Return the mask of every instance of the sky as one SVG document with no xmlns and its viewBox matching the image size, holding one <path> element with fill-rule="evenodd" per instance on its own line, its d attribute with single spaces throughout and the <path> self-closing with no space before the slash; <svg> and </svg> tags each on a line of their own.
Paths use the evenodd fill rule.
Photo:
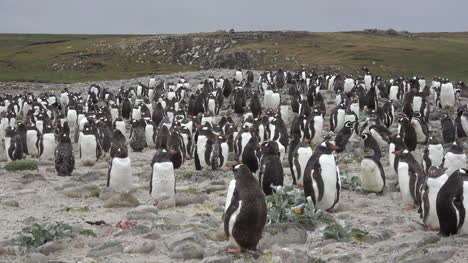
<svg viewBox="0 0 468 263">
<path fill-rule="evenodd" d="M 407 30 L 411 32 L 446 32 L 468 31 L 468 0 L 294 0 L 171 0 L 167 1 L 153 0 L 0 0 L 0 33 L 32 33 L 113 34 L 155 34 L 209 32 L 233 29 L 237 31 L 300 30 L 315 32 L 330 32 L 360 30 L 368 28 Z"/>
</svg>

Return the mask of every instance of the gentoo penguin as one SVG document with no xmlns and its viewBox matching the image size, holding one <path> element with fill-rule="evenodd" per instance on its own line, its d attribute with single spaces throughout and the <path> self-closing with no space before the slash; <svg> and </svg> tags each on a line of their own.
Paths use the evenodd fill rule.
<svg viewBox="0 0 468 263">
<path fill-rule="evenodd" d="M 156 132 L 156 126 L 152 120 L 150 119 L 145 119 L 146 124 L 145 127 L 145 134 L 146 142 L 147 146 L 151 148 L 155 148 L 155 142 L 154 140 Z"/>
<path fill-rule="evenodd" d="M 411 124 L 411 120 L 407 117 L 403 117 L 399 119 L 399 134 L 403 140 L 409 151 L 413 151 L 416 149 L 417 141 L 417 135 L 415 129 Z"/>
<path fill-rule="evenodd" d="M 23 153 L 27 155 L 30 153 L 28 153 L 27 142 L 27 130 L 26 125 L 22 122 L 18 122 L 17 125 L 16 132 L 19 136 L 20 134 L 21 139 L 20 142 L 21 140 L 23 151 Z"/>
<path fill-rule="evenodd" d="M 468 107 L 465 105 L 457 110 L 457 115 L 455 120 L 455 124 L 458 138 L 463 138 L 468 136 Z"/>
<path fill-rule="evenodd" d="M 448 176 L 443 168 L 438 166 L 432 166 L 428 168 L 427 177 L 426 181 L 423 187 L 421 194 L 421 216 L 425 225 L 429 231 L 439 231 L 439 220 L 437 214 L 436 201 L 440 190 L 447 180 Z"/>
<path fill-rule="evenodd" d="M 353 133 L 354 122 L 346 121 L 343 127 L 338 133 L 335 139 L 335 143 L 340 149 L 337 150 L 337 152 L 341 152 L 344 151 L 347 143 L 351 137 Z"/>
<path fill-rule="evenodd" d="M 242 249 L 255 250 L 262 235 L 267 218 L 267 211 L 265 197 L 257 181 L 250 171 L 249 168 L 242 164 L 238 164 L 232 168 L 234 172 L 235 185 L 232 197 L 228 202 L 224 217 L 224 231 L 228 238 L 231 248 L 230 252 L 238 252 Z"/>
<path fill-rule="evenodd" d="M 391 134 L 388 129 L 383 126 L 378 124 L 374 124 L 369 127 L 369 132 L 374 138 L 378 143 L 381 149 L 382 148 L 387 147 L 389 141 L 389 137 Z"/>
<path fill-rule="evenodd" d="M 113 127 L 115 129 L 120 130 L 121 133 L 127 138 L 126 124 L 124 120 L 122 118 L 118 117 L 118 118 L 114 120 Z"/>
<path fill-rule="evenodd" d="M 237 69 L 235 73 L 235 80 L 239 82 L 242 82 L 243 78 L 243 73 L 241 69 Z"/>
<path fill-rule="evenodd" d="M 80 137 L 80 142 L 79 146 L 81 163 L 84 165 L 91 166 L 97 162 L 101 156 L 101 148 L 97 136 L 96 138 L 96 133 L 91 123 L 88 122 L 84 124 L 84 128 L 81 136 Z"/>
<path fill-rule="evenodd" d="M 72 143 L 70 137 L 65 133 L 60 134 L 59 143 L 56 148 L 55 153 L 55 168 L 59 176 L 70 176 L 74 169 L 75 163 L 75 159 L 74 157 Z"/>
<path fill-rule="evenodd" d="M 115 153 L 112 159 L 108 172 L 107 183 L 107 187 L 109 187 L 113 190 L 117 192 L 127 193 L 131 190 L 133 183 L 131 161 L 128 155 L 128 148 L 124 145 L 120 145 L 120 147 L 116 148 Z"/>
<path fill-rule="evenodd" d="M 211 147 L 213 143 L 214 137 L 215 136 L 209 126 L 204 126 L 199 128 L 199 129 L 195 135 L 195 145 L 194 152 L 195 166 L 196 170 L 201 170 L 201 169 L 210 167 Z"/>
<path fill-rule="evenodd" d="M 426 171 L 432 166 L 442 166 L 442 164 L 444 156 L 444 150 L 442 145 L 439 140 L 435 137 L 429 137 L 428 144 L 424 151 L 423 157 L 422 164 L 424 171 Z"/>
<path fill-rule="evenodd" d="M 119 149 L 120 149 L 123 147 L 127 147 L 127 144 L 125 136 L 124 136 L 120 130 L 116 129 L 115 129 L 113 133 L 113 136 L 111 142 L 110 154 L 111 158 L 112 158 L 117 155 Z"/>
<path fill-rule="evenodd" d="M 450 176 L 452 173 L 461 168 L 466 168 L 467 158 L 462 144 L 460 143 L 454 142 L 447 152 L 444 157 L 443 166 L 445 168 L 447 168 L 446 173 Z"/>
<path fill-rule="evenodd" d="M 182 139 L 179 133 L 175 130 L 173 130 L 170 135 L 168 139 L 168 145 L 167 149 L 171 155 L 171 160 L 173 163 L 174 170 L 175 169 L 181 168 L 180 167 L 184 161 L 185 154 L 183 154 L 183 150 Z"/>
<path fill-rule="evenodd" d="M 343 128 L 345 121 L 345 113 L 346 113 L 344 104 L 340 103 L 336 108 L 335 107 L 331 113 L 330 118 L 330 130 L 336 133 L 337 133 Z"/>
<path fill-rule="evenodd" d="M 429 132 L 428 127 L 426 122 L 422 116 L 420 112 L 415 112 L 414 116 L 411 119 L 411 125 L 413 126 L 416 133 L 416 139 L 417 143 L 422 144 L 426 144 L 429 136 L 428 137 Z"/>
<path fill-rule="evenodd" d="M 234 149 L 236 154 L 236 158 L 237 160 L 241 160 L 243 151 L 246 145 L 252 137 L 252 133 L 251 133 L 249 128 L 244 125 L 241 130 L 237 135 L 235 138 L 234 145 Z"/>
<path fill-rule="evenodd" d="M 443 236 L 448 236 L 457 234 L 462 227 L 466 227 L 465 220 L 466 215 L 465 206 L 467 202 L 464 196 L 467 192 L 468 185 L 467 184 L 467 172 L 464 168 L 456 171 L 452 175 L 448 175 L 448 178 L 445 183 L 440 189 L 436 201 L 436 208 L 439 221 L 440 229 L 439 233 Z"/>
<path fill-rule="evenodd" d="M 397 175 L 398 171 L 398 162 L 399 158 L 398 155 L 393 154 L 393 152 L 397 152 L 407 148 L 402 139 L 399 135 L 391 135 L 393 136 L 389 136 L 390 141 L 389 146 L 389 164 L 394 170 Z"/>
<path fill-rule="evenodd" d="M 172 155 L 165 149 L 159 149 L 155 154 L 152 160 L 151 166 L 152 172 L 150 180 L 149 192 L 152 198 L 158 201 L 166 200 L 167 199 L 174 200 L 175 203 L 175 194 L 176 184 L 173 164 L 170 159 Z"/>
<path fill-rule="evenodd" d="M 409 151 L 405 149 L 397 152 L 393 152 L 393 154 L 398 155 L 399 159 L 398 166 L 398 181 L 403 202 L 406 206 L 405 210 L 413 209 L 414 205 L 420 205 L 420 197 L 421 187 L 424 182 L 425 178 L 425 174 L 420 166 Z"/>
<path fill-rule="evenodd" d="M 441 85 L 440 90 L 440 96 L 439 101 L 440 99 L 440 105 L 443 109 L 450 108 L 454 107 L 455 103 L 455 93 L 454 88 L 452 83 L 447 80 L 444 80 L 444 83 Z"/>
<path fill-rule="evenodd" d="M 241 158 L 240 159 L 243 164 L 244 164 L 249 168 L 252 173 L 256 174 L 260 166 L 260 162 L 259 157 L 261 153 L 260 149 L 262 145 L 258 144 L 257 136 L 252 136 L 245 146 L 242 152 Z"/>
<path fill-rule="evenodd" d="M 145 131 L 146 122 L 142 119 L 138 119 L 140 120 L 132 120 L 131 125 L 132 125 L 130 135 L 130 146 L 134 152 L 140 152 L 147 146 L 146 142 Z"/>
<path fill-rule="evenodd" d="M 39 144 L 41 135 L 34 124 L 35 123 L 31 123 L 28 127 L 27 129 L 26 138 L 28 153 L 30 155 L 34 158 L 38 158 L 40 153 L 39 150 Z"/>
<path fill-rule="evenodd" d="M 7 150 L 7 155 L 9 159 L 14 161 L 23 159 L 23 149 L 22 137 L 18 134 L 17 134 L 13 137 L 11 138 L 8 149 Z M 5 141 L 7 141 L 8 137 L 5 137 Z"/>
<path fill-rule="evenodd" d="M 42 160 L 46 160 L 53 161 L 54 159 L 54 154 L 56 146 L 55 135 L 53 131 L 52 127 L 50 124 L 46 124 L 43 128 L 43 133 L 40 140 L 40 159 Z"/>
<path fill-rule="evenodd" d="M 311 139 L 311 143 L 315 144 L 313 145 L 318 145 L 322 140 L 322 135 L 323 125 L 324 121 L 323 116 L 318 109 L 314 109 L 314 110 L 309 118 L 309 120 L 307 126 L 308 126 Z"/>
<path fill-rule="evenodd" d="M 445 115 L 445 116 L 441 121 L 441 125 L 442 131 L 443 141 L 445 144 L 452 143 L 455 141 L 455 127 L 453 122 L 450 116 L 449 115 Z"/>
<path fill-rule="evenodd" d="M 463 178 L 463 196 L 467 195 L 468 197 L 468 170 L 466 169 L 459 169 L 450 176 L 452 176 L 456 174 Z M 459 229 L 459 234 L 468 234 L 468 224 L 462 224 L 462 226 L 460 230 Z M 463 206 L 464 208 L 468 207 L 468 198 L 463 198 Z M 463 222 L 465 221 L 463 220 L 462 220 Z"/>
<path fill-rule="evenodd" d="M 361 139 L 363 140 L 365 149 L 371 149 L 372 151 L 373 156 L 378 160 L 380 160 L 381 156 L 381 151 L 378 143 L 373 136 L 369 133 L 364 133 L 361 135 Z"/>
<path fill-rule="evenodd" d="M 366 147 L 364 151 L 368 153 L 361 159 L 360 172 L 360 178 L 362 189 L 369 192 L 382 193 L 385 186 L 385 173 L 379 158 L 376 157 L 375 150 L 371 148 Z"/>
<path fill-rule="evenodd" d="M 280 155 L 279 151 L 278 142 L 274 141 L 268 141 L 263 143 L 261 152 L 262 154 L 261 159 L 261 163 L 259 175 L 259 183 L 262 188 L 265 195 L 272 195 L 273 191 L 271 186 L 278 186 L 283 185 L 284 177 L 282 163 L 280 159 Z"/>
<path fill-rule="evenodd" d="M 324 141 L 315 149 L 313 154 L 306 166 L 304 173 L 304 188 L 305 198 L 310 197 L 311 198 L 315 208 L 327 211 L 332 210 L 338 204 L 341 190 L 341 184 L 339 176 L 339 172 L 333 152 L 339 148 L 328 141 Z"/>
<path fill-rule="evenodd" d="M 12 147 L 16 148 L 16 138 L 15 140 L 16 133 L 15 129 L 11 127 L 7 127 L 5 130 L 4 144 L 5 148 L 4 151 L 6 154 L 7 162 L 9 162 L 13 160 L 13 155 L 11 155 L 9 154 L 9 150 L 12 144 L 12 141 L 14 141 L 15 146 Z M 23 154 L 22 151 L 22 145 L 20 140 L 19 143 L 21 147 L 21 155 Z M 21 140 L 21 137 L 18 138 Z"/>
<path fill-rule="evenodd" d="M 293 175 L 295 183 L 297 187 L 302 188 L 304 187 L 304 172 L 307 164 L 313 153 L 312 146 L 311 148 L 309 140 L 303 140 L 305 141 L 299 143 L 295 149 L 292 158 L 293 156 L 293 162 L 291 166 L 294 171 Z"/>
</svg>

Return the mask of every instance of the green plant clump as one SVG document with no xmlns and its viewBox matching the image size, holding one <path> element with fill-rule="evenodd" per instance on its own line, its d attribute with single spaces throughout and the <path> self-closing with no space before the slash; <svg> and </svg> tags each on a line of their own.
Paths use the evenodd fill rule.
<svg viewBox="0 0 468 263">
<path fill-rule="evenodd" d="M 328 214 L 322 212 L 318 213 L 314 213 L 313 205 L 307 202 L 303 191 L 290 186 L 272 186 L 274 191 L 272 195 L 266 197 L 268 212 L 269 223 L 296 223 L 301 225 L 308 230 L 313 230 L 318 225 L 322 223 L 329 224 L 333 222 L 333 218 Z"/>
<path fill-rule="evenodd" d="M 4 166 L 4 169 L 8 171 L 14 171 L 29 170 L 33 170 L 38 169 L 38 166 L 37 161 L 33 160 L 17 160 L 9 163 Z"/>
<path fill-rule="evenodd" d="M 359 177 L 355 176 L 351 177 L 349 180 L 346 174 L 341 174 L 340 176 L 341 184 L 341 188 L 344 189 L 352 191 L 362 191 L 361 184 Z"/>
<path fill-rule="evenodd" d="M 334 239 L 340 241 L 355 241 L 362 242 L 364 237 L 369 233 L 357 228 L 353 228 L 351 224 L 343 221 L 339 221 L 332 224 L 330 224 L 322 230 L 323 238 L 326 240 L 330 239 Z"/>
<path fill-rule="evenodd" d="M 22 233 L 18 239 L 21 246 L 28 248 L 35 248 L 40 246 L 48 242 L 58 240 L 64 237 L 67 231 L 71 232 L 72 229 L 70 225 L 61 223 L 62 222 L 58 222 L 54 224 L 40 224 L 34 223 L 31 227 L 27 227 L 22 230 L 23 234 Z"/>
</svg>

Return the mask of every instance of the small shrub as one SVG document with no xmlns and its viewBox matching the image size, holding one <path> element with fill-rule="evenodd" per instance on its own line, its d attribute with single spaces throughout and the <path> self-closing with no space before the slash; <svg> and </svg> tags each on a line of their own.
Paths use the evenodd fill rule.
<svg viewBox="0 0 468 263">
<path fill-rule="evenodd" d="M 29 170 L 33 170 L 38 169 L 38 166 L 37 161 L 33 160 L 17 160 L 9 163 L 4 166 L 4 169 L 8 171 L 14 171 Z"/>
<path fill-rule="evenodd" d="M 361 184 L 359 177 L 355 176 L 351 177 L 349 180 L 346 174 L 340 174 L 341 186 L 342 189 L 344 189 L 352 191 L 362 191 Z"/>
<path fill-rule="evenodd" d="M 332 224 L 330 224 L 322 230 L 322 233 L 324 240 L 333 239 L 340 241 L 355 241 L 362 242 L 364 237 L 369 233 L 357 228 L 353 228 L 351 224 L 343 221 L 339 221 Z"/>
<path fill-rule="evenodd" d="M 46 243 L 51 241 L 58 240 L 64 237 L 67 231 L 71 232 L 72 226 L 58 222 L 54 224 L 38 224 L 36 223 L 29 227 L 24 228 L 22 231 L 23 233 L 19 236 L 18 240 L 21 246 L 28 248 L 35 248 L 40 246 Z"/>
</svg>

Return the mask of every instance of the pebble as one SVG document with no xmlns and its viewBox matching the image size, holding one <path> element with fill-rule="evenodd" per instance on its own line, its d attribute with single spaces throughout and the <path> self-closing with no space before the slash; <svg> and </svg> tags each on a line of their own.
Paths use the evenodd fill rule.
<svg viewBox="0 0 468 263">
<path fill-rule="evenodd" d="M 7 201 L 3 201 L 2 204 L 3 205 L 13 207 L 19 207 L 19 203 L 15 200 L 5 200 Z"/>
<path fill-rule="evenodd" d="M 203 203 L 204 201 L 208 200 L 208 196 L 205 194 L 194 194 L 180 193 L 176 193 L 176 206 L 185 206 L 191 204 L 199 203 Z"/>
<path fill-rule="evenodd" d="M 65 244 L 64 241 L 55 241 L 57 242 L 50 241 L 52 242 L 47 242 L 47 243 L 37 248 L 37 250 L 43 254 L 48 256 L 50 254 L 63 249 L 65 248 Z"/>
<path fill-rule="evenodd" d="M 19 180 L 19 182 L 23 184 L 28 184 L 37 181 L 46 181 L 46 180 L 42 175 L 38 174 L 24 174 Z"/>
<path fill-rule="evenodd" d="M 140 243 L 132 243 L 131 246 L 127 247 L 124 248 L 124 253 L 141 253 L 145 254 L 149 253 L 155 249 L 155 243 L 151 241 L 144 241 Z"/>
<path fill-rule="evenodd" d="M 63 190 L 63 194 L 64 194 L 69 197 L 76 198 L 83 198 L 98 197 L 101 190 L 102 189 L 98 186 L 94 184 L 88 184 L 86 185 L 77 187 L 67 188 Z"/>
<path fill-rule="evenodd" d="M 118 195 L 114 195 L 107 200 L 105 201 L 103 206 L 106 208 L 110 208 L 129 207 L 135 207 L 141 204 L 140 203 L 135 197 L 130 194 L 126 193 L 119 193 Z"/>
<path fill-rule="evenodd" d="M 204 254 L 204 252 L 203 247 L 196 243 L 191 241 L 186 241 L 181 244 L 176 246 L 170 254 L 171 258 L 188 260 L 186 259 L 202 259 Z"/>
<path fill-rule="evenodd" d="M 121 242 L 117 241 L 109 241 L 97 246 L 93 248 L 87 253 L 86 257 L 100 257 L 109 255 L 123 252 L 123 246 Z"/>
<path fill-rule="evenodd" d="M 26 255 L 24 259 L 23 260 L 24 263 L 48 263 L 49 261 L 49 257 L 41 253 L 32 253 L 27 255 Z"/>
</svg>

